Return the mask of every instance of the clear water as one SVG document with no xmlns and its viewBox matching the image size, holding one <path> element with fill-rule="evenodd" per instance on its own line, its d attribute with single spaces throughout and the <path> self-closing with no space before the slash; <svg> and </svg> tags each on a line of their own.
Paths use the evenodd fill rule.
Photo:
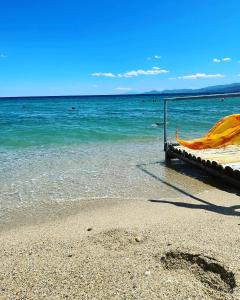
<svg viewBox="0 0 240 300">
<path fill-rule="evenodd" d="M 161 98 L 152 96 L 124 97 L 118 97 L 95 97 L 32 99 L 31 98 L 7 99 L 0 100 L 0 222 L 7 223 L 12 217 L 13 212 L 25 210 L 30 207 L 38 207 L 43 204 L 64 203 L 84 199 L 107 198 L 130 199 L 134 198 L 151 199 L 182 196 L 175 187 L 180 188 L 190 193 L 198 193 L 211 187 L 200 180 L 195 178 L 191 170 L 191 176 L 183 176 L 181 170 L 166 168 L 162 163 L 164 158 L 163 147 L 163 103 Z M 230 114 L 240 112 L 240 99 L 230 99 L 223 102 L 216 100 L 169 102 L 168 113 L 168 126 L 169 138 L 174 140 L 176 127 L 178 128 L 181 136 L 187 138 L 199 136 L 204 133 L 221 117 Z"/>
<path fill-rule="evenodd" d="M 162 126 L 158 127 L 153 124 L 163 122 L 163 107 L 162 98 L 155 96 L 123 97 L 119 96 L 117 97 L 90 97 L 68 98 L 34 98 L 5 99 L 0 100 L 0 149 L 7 148 L 17 149 L 35 146 L 40 146 L 69 145 L 103 141 L 108 142 L 121 141 L 154 140 L 162 137 Z M 236 99 L 222 101 L 218 100 L 189 101 L 173 102 L 169 103 L 169 128 L 170 136 L 174 136 L 177 127 L 184 135 L 189 136 L 199 135 L 209 129 L 216 120 L 225 115 L 238 112 L 240 107 L 240 101 Z"/>
<path fill-rule="evenodd" d="M 90 142 L 107 141 L 112 142 L 122 140 L 141 140 L 158 137 L 159 133 L 151 127 L 152 123 L 157 122 L 162 119 L 162 106 L 160 102 L 154 104 L 150 101 L 143 101 L 141 97 L 128 99 L 119 97 L 113 98 L 91 97 L 71 98 L 61 99 L 57 98 L 41 99 L 29 99 L 5 100 L 0 102 L 0 147 L 17 148 L 22 148 L 32 146 L 68 145 L 79 144 Z"/>
</svg>

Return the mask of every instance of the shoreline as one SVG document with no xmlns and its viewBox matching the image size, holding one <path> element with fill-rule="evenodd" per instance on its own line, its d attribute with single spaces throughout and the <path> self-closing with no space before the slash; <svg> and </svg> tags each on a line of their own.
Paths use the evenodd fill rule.
<svg viewBox="0 0 240 300">
<path fill-rule="evenodd" d="M 198 170 L 174 161 L 173 166 L 166 166 L 163 162 L 164 154 L 159 141 L 152 143 L 120 143 L 109 145 L 98 145 L 98 147 L 86 145 L 82 147 L 69 147 L 57 149 L 43 150 L 28 152 L 11 153 L 1 157 L 2 161 L 1 167 L 2 171 L 0 177 L 0 204 L 1 208 L 0 215 L 0 226 L 15 220 L 20 223 L 24 223 L 24 219 L 34 219 L 34 217 L 45 219 L 50 214 L 62 216 L 78 209 L 78 202 L 87 199 L 150 199 L 158 196 L 174 198 L 181 196 L 178 188 L 194 194 L 213 189 L 214 185 L 208 184 L 207 179 L 211 183 L 215 182 Z"/>
<path fill-rule="evenodd" d="M 111 199 L 86 201 L 80 205 L 79 210 L 74 209 L 74 214 L 57 218 L 45 223 L 28 225 L 0 232 L 1 251 L 0 268 L 0 299 L 114 299 L 185 299 L 189 297 L 195 299 L 239 299 L 240 295 L 240 255 L 239 250 L 240 218 L 239 195 L 215 189 L 204 192 L 192 197 L 151 199 L 156 201 L 134 200 L 115 200 Z M 220 273 L 202 269 L 197 263 L 193 261 L 193 257 L 197 257 L 208 266 L 216 264 Z M 228 280 L 223 281 L 224 275 Z"/>
<path fill-rule="evenodd" d="M 240 219 L 239 192 L 224 185 L 197 169 L 177 161 L 167 166 L 163 162 L 163 152 L 159 150 L 160 142 L 153 143 L 126 143 L 122 147 L 118 145 L 78 148 L 78 147 L 39 152 L 34 152 L 30 155 L 7 156 L 3 161 L 6 172 L 2 172 L 2 208 L 0 222 L 0 299 L 120 299 L 236 299 L 240 298 L 239 284 L 240 278 L 240 239 Z"/>
</svg>

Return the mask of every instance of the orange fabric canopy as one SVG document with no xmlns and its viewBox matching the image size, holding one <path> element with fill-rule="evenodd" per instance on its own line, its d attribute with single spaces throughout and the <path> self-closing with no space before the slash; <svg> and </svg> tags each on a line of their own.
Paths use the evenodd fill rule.
<svg viewBox="0 0 240 300">
<path fill-rule="evenodd" d="M 224 147 L 228 145 L 240 145 L 240 114 L 234 114 L 225 117 L 218 121 L 210 130 L 206 135 L 200 138 L 188 141 L 180 139 L 177 134 L 176 140 L 179 144 L 188 148 L 197 150 L 213 148 L 217 148 Z"/>
</svg>

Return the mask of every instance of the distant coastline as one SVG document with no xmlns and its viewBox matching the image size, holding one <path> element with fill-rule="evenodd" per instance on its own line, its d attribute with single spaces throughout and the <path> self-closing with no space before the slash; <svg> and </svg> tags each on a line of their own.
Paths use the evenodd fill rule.
<svg viewBox="0 0 240 300">
<path fill-rule="evenodd" d="M 153 90 L 148 92 L 140 93 L 117 94 L 113 94 L 85 95 L 57 95 L 51 96 L 47 95 L 41 96 L 34 95 L 30 96 L 0 96 L 0 100 L 6 99 L 31 98 L 41 99 L 48 98 L 69 98 L 90 97 L 88 98 L 97 97 L 125 97 L 148 96 L 170 96 L 184 96 L 189 95 L 189 96 L 193 95 L 214 94 L 221 93 L 219 94 L 231 93 L 235 93 L 240 92 L 240 83 L 234 83 L 230 84 L 213 86 L 208 86 L 203 88 L 197 89 L 185 89 L 165 90 L 161 91 Z"/>
</svg>

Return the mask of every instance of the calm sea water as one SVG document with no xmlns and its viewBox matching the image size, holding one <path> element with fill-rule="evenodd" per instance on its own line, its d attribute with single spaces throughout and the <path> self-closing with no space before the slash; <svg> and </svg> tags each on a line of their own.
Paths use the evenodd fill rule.
<svg viewBox="0 0 240 300">
<path fill-rule="evenodd" d="M 22 212 L 23 220 L 27 220 L 34 212 L 27 213 L 28 209 L 35 208 L 35 213 L 49 211 L 49 205 L 64 205 L 84 199 L 99 199 L 105 198 L 130 199 L 134 198 L 153 199 L 177 197 L 182 196 L 175 187 L 181 188 L 189 193 L 196 194 L 211 187 L 199 179 L 199 174 L 192 174 L 192 170 L 184 172 L 192 176 L 183 175 L 179 167 L 173 168 L 167 168 L 163 163 L 164 156 L 163 149 L 163 102 L 161 97 L 154 96 L 119 97 L 38 98 L 0 99 L 0 225 L 15 219 L 16 213 Z M 187 101 L 169 103 L 168 126 L 169 138 L 174 140 L 177 127 L 181 137 L 189 138 L 199 136 L 206 132 L 218 119 L 226 115 L 240 112 L 240 99 L 230 99 L 223 102 L 219 100 Z"/>
<path fill-rule="evenodd" d="M 163 105 L 161 97 L 154 96 L 123 97 L 119 96 L 117 97 L 94 97 L 64 98 L 25 98 L 0 100 L 0 148 L 9 148 L 16 149 L 25 148 L 33 146 L 55 146 L 79 144 L 103 141 L 103 142 L 149 140 L 162 139 L 162 124 L 158 127 L 153 124 L 163 122 Z M 177 127 L 185 137 L 196 136 L 204 132 L 211 127 L 216 120 L 225 115 L 238 112 L 240 107 L 240 101 L 234 99 L 222 102 L 219 100 L 187 101 L 177 102 L 169 104 L 169 128 L 170 136 L 174 136 Z"/>
</svg>

